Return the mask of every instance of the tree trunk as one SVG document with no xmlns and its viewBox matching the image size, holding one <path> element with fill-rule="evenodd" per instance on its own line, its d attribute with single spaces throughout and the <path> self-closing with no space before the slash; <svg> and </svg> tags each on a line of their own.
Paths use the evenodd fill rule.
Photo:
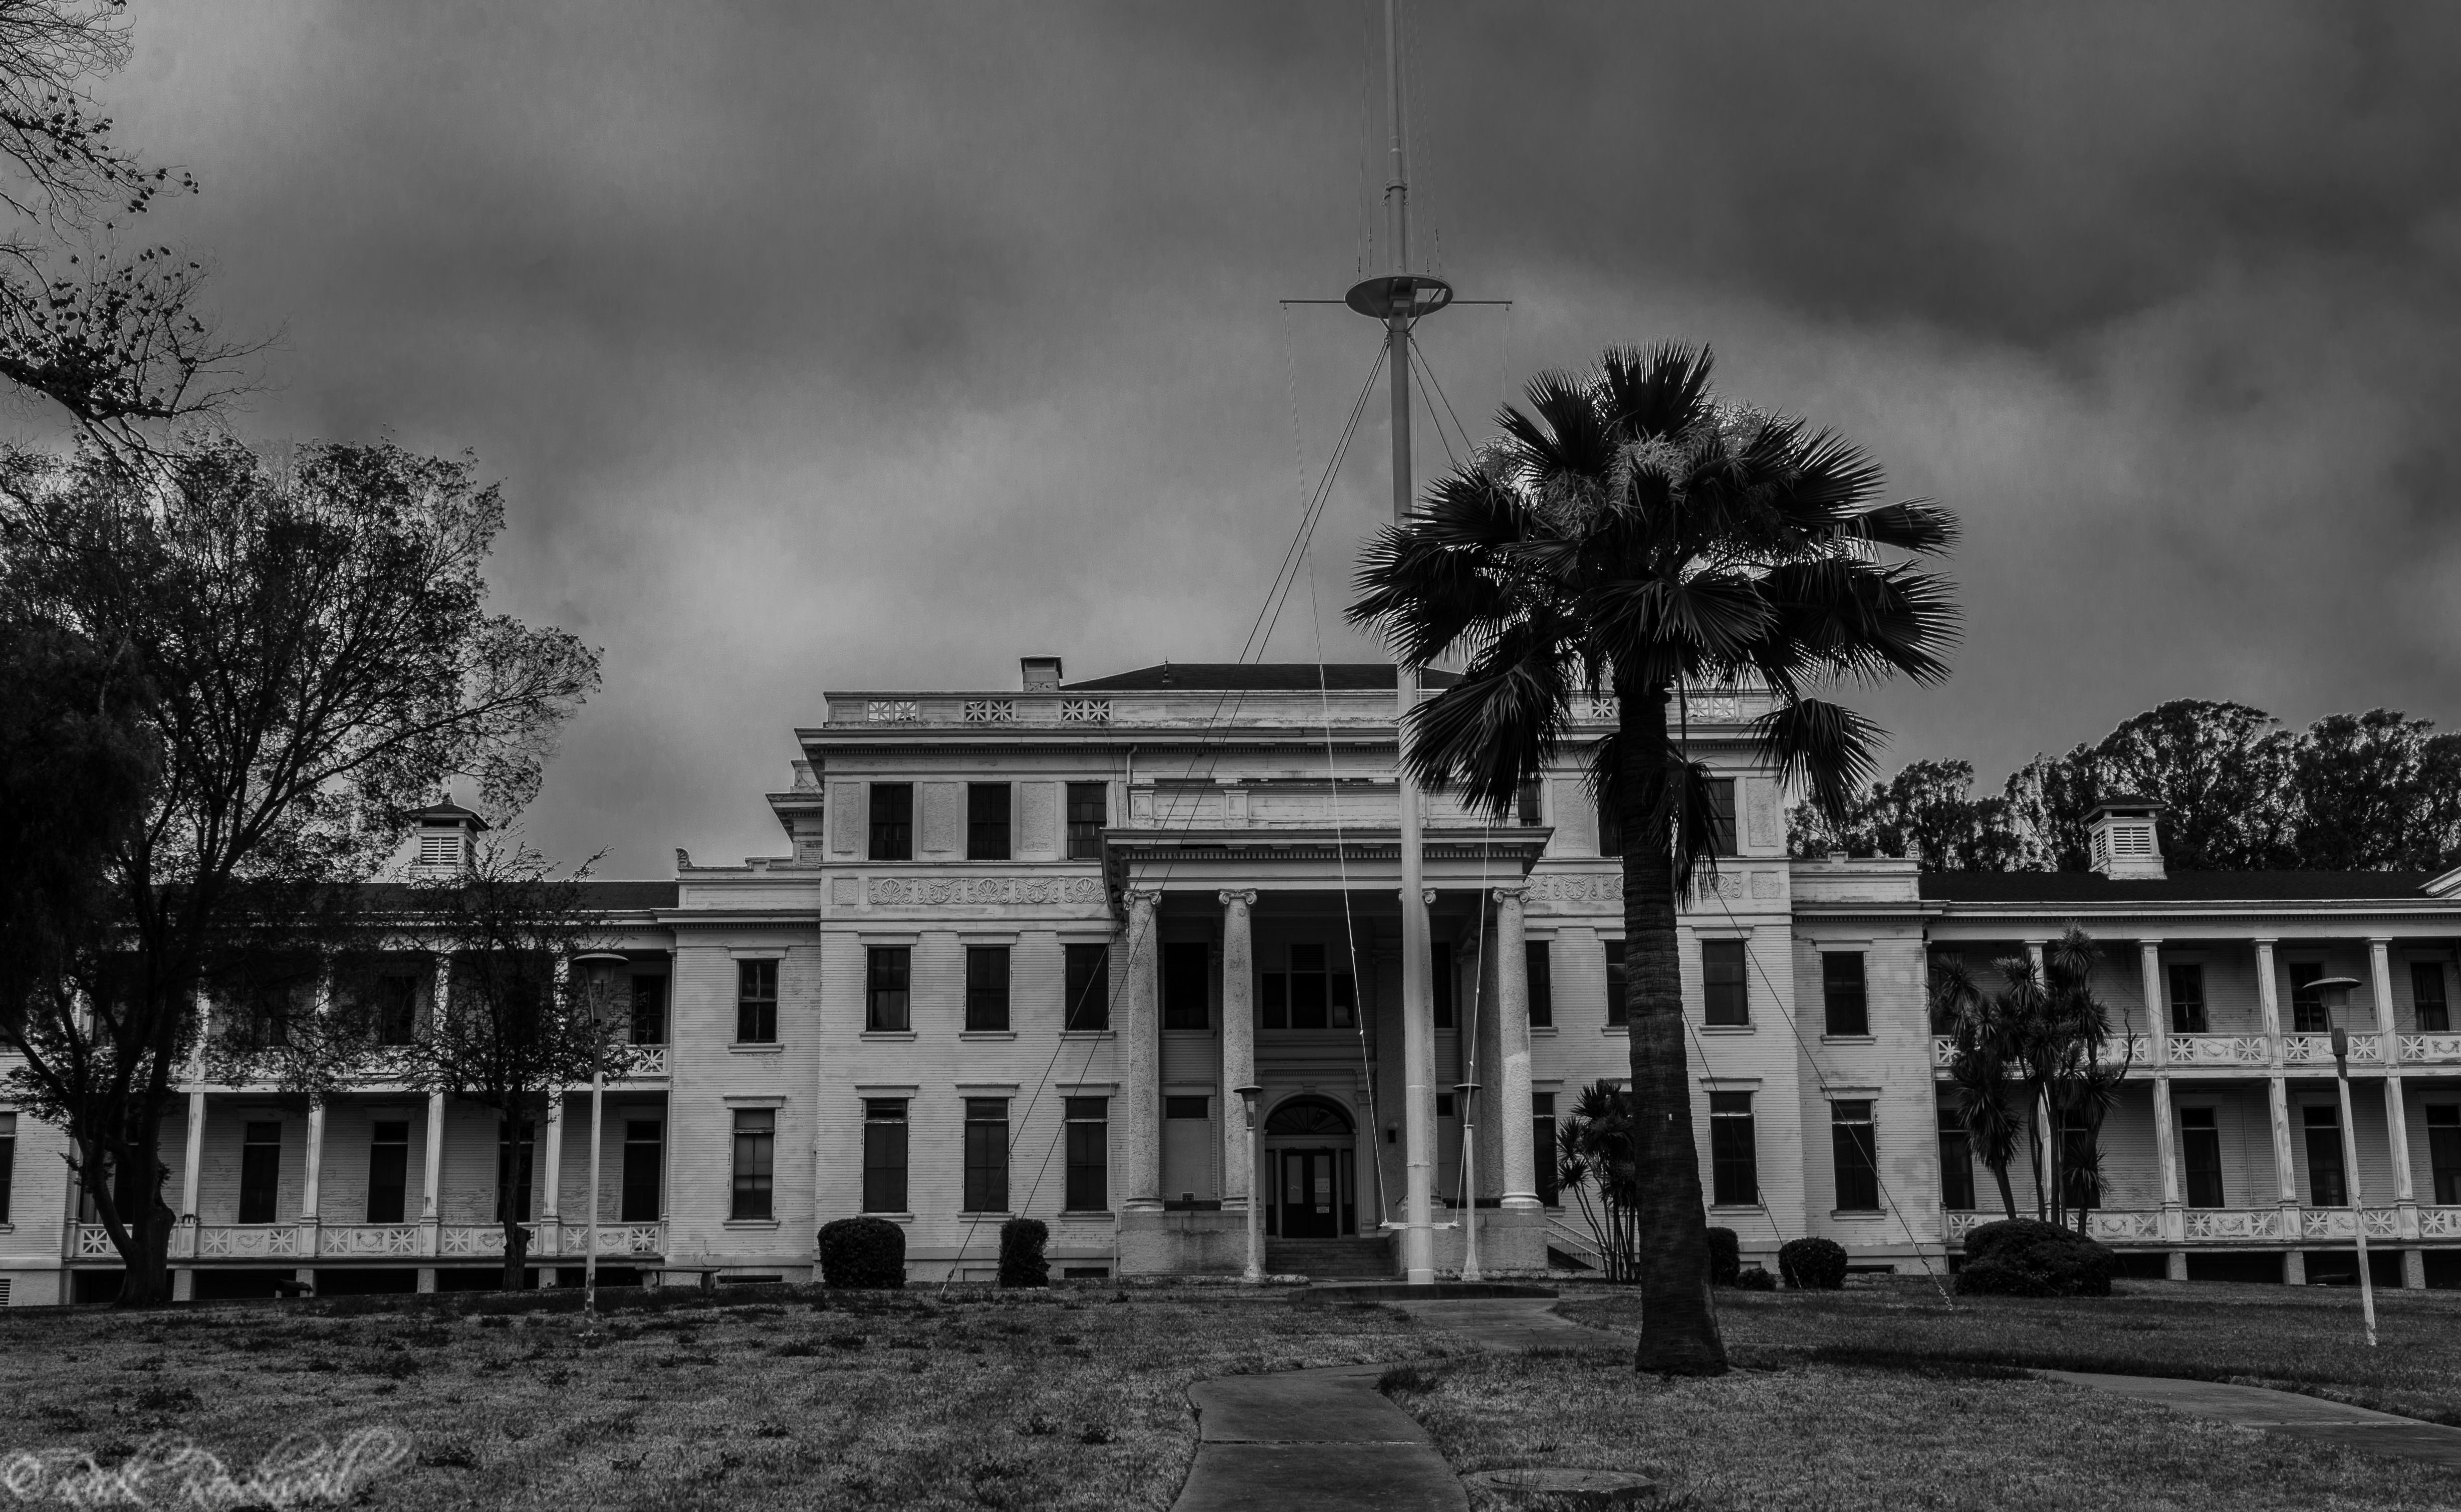
<svg viewBox="0 0 2461 1512">
<path fill-rule="evenodd" d="M 2003 1161 L 1993 1168 L 2006 1218 L 2013 1222 L 2018 1216 L 2014 1202 L 2013 1191 L 2008 1173 L 2007 1162 Z"/>
<path fill-rule="evenodd" d="M 1644 1310 L 1636 1368 L 1658 1374 L 1710 1375 L 1724 1374 L 1727 1364 L 1710 1295 L 1709 1258 L 1686 1048 L 1669 827 L 1657 812 L 1666 782 L 1668 691 L 1619 684 L 1620 765 L 1615 798 L 1622 835 L 1625 953 L 1637 1220 L 1636 1267 Z"/>
<path fill-rule="evenodd" d="M 139 1151 L 119 1151 L 118 1161 L 143 1161 L 151 1169 L 152 1179 L 143 1184 L 130 1212 L 119 1211 L 119 1184 L 114 1177 L 87 1188 L 94 1191 L 97 1213 L 123 1264 L 123 1277 L 116 1307 L 153 1307 L 172 1300 L 166 1257 L 175 1216 L 162 1202 L 160 1189 L 167 1175 L 155 1151 L 150 1148 Z M 116 1160 L 110 1163 L 114 1172 L 119 1168 Z M 95 1157 L 86 1156 L 89 1170 Z M 159 1118 L 150 1127 L 159 1128 Z"/>
</svg>

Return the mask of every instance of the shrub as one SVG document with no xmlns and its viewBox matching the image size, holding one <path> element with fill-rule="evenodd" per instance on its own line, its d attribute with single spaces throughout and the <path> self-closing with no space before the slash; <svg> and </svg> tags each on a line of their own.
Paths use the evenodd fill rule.
<svg viewBox="0 0 2461 1512">
<path fill-rule="evenodd" d="M 1739 1269 L 1734 1284 L 1739 1289 L 1760 1291 L 1775 1290 L 1777 1284 L 1776 1278 L 1763 1267 L 1757 1265 Z"/>
<path fill-rule="evenodd" d="M 1780 1272 L 1787 1285 L 1794 1289 L 1842 1289 L 1849 1258 L 1842 1246 L 1826 1238 L 1807 1237 L 1787 1242 L 1779 1250 Z"/>
<path fill-rule="evenodd" d="M 1735 1286 L 1741 1266 L 1739 1237 L 1734 1230 L 1720 1225 L 1707 1228 L 1710 1276 L 1713 1286 Z"/>
<path fill-rule="evenodd" d="M 819 1230 L 819 1253 L 825 1285 L 838 1288 L 899 1288 L 905 1285 L 905 1235 L 900 1225 L 881 1218 L 860 1217 L 832 1221 Z"/>
<path fill-rule="evenodd" d="M 2027 1218 L 1981 1224 L 1967 1234 L 1964 1246 L 1965 1262 L 1957 1273 L 1956 1291 L 1970 1295 L 2060 1296 L 2109 1295 L 2120 1259 L 2108 1246 L 2062 1226 Z"/>
<path fill-rule="evenodd" d="M 1043 1221 L 1016 1217 L 1002 1224 L 1000 1232 L 999 1285 L 1004 1288 L 1041 1288 L 1049 1285 L 1049 1267 L 1044 1251 L 1049 1230 Z"/>
</svg>

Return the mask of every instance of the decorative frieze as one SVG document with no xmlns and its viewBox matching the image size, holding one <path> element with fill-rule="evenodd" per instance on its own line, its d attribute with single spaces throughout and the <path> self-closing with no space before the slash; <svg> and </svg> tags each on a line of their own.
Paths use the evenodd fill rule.
<svg viewBox="0 0 2461 1512">
<path fill-rule="evenodd" d="M 1059 718 L 1063 724 L 1107 724 L 1112 718 L 1112 701 L 1106 698 L 1065 698 L 1060 702 Z"/>
<path fill-rule="evenodd" d="M 920 704 L 915 700 L 867 700 L 865 706 L 867 723 L 913 723 L 921 720 Z"/>
<path fill-rule="evenodd" d="M 965 699 L 962 709 L 962 720 L 967 723 L 1014 723 L 1016 719 L 1016 700 L 1011 698 Z"/>
<path fill-rule="evenodd" d="M 2168 1043 L 2169 1061 L 2174 1066 L 2217 1065 L 2261 1066 L 2271 1063 L 2270 1041 L 2261 1035 L 2172 1034 Z"/>
<path fill-rule="evenodd" d="M 942 905 L 1099 905 L 1107 901 L 1106 887 L 1101 877 L 958 877 L 895 878 L 867 878 L 868 903 L 874 906 L 906 906 Z"/>
<path fill-rule="evenodd" d="M 2333 1060 L 2331 1036 L 2327 1034 L 2286 1034 L 2281 1038 L 2281 1057 L 2284 1063 L 2300 1065 L 2330 1064 Z M 2348 1034 L 2348 1059 L 2353 1063 L 2381 1064 L 2384 1059 L 2383 1036 L 2374 1034 Z"/>
</svg>

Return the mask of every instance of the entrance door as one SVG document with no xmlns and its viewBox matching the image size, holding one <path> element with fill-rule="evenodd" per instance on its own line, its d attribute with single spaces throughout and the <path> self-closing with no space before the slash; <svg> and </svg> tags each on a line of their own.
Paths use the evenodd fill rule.
<svg viewBox="0 0 2461 1512">
<path fill-rule="evenodd" d="M 1329 1149 L 1280 1151 L 1282 1235 L 1294 1238 L 1338 1237 L 1341 1227 L 1339 1182 L 1335 1150 Z"/>
</svg>

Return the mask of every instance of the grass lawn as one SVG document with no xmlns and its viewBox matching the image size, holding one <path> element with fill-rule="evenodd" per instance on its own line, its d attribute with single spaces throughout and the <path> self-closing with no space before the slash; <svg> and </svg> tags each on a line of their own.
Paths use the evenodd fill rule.
<svg viewBox="0 0 2461 1512">
<path fill-rule="evenodd" d="M 173 1309 L 152 1313 L 0 1310 L 0 1465 L 20 1453 L 70 1449 L 117 1465 L 154 1435 L 182 1435 L 237 1470 L 254 1466 L 288 1434 L 315 1434 L 334 1442 L 354 1429 L 379 1425 L 408 1437 L 411 1458 L 372 1481 L 370 1507 L 682 1508 L 1167 1508 L 1193 1455 L 1195 1423 L 1184 1389 L 1197 1376 L 1409 1357 L 1423 1331 L 1389 1309 L 1294 1309 L 1284 1288 L 1192 1288 L 827 1293 L 787 1288 L 720 1294 L 630 1293 L 650 1306 L 614 1312 L 592 1332 L 573 1311 L 509 1311 L 553 1292 Z"/>
<path fill-rule="evenodd" d="M 1699 1382 L 1637 1376 L 1620 1348 L 1559 1355 L 1463 1357 L 1432 1367 L 1402 1366 L 1385 1374 L 1385 1392 L 1426 1425 L 1456 1471 L 1534 1464 L 1644 1470 L 1659 1481 L 1664 1510 L 1784 1508 L 1807 1511 L 2025 1508 L 2032 1512 L 2142 1512 L 2146 1509 L 2343 1509 L 2346 1512 L 2451 1505 L 2461 1499 L 2461 1476 L 2421 1464 L 2297 1442 L 1993 1367 L 1952 1363 L 1890 1369 L 1801 1361 Z"/>
<path fill-rule="evenodd" d="M 1896 1278 L 1834 1292 L 1718 1292 L 1722 1331 L 1740 1363 L 1883 1363 L 1894 1360 L 1956 1361 L 2198 1378 L 2272 1386 L 2438 1422 L 2461 1425 L 2461 1292 L 2378 1291 L 2380 1348 L 2365 1344 L 2355 1289 L 2121 1280 L 2108 1299 L 1954 1298 L 1952 1304 L 1921 1279 Z M 1630 1331 L 1637 1328 L 1638 1299 L 1629 1293 L 1569 1295 L 1558 1310 L 1586 1323 Z"/>
</svg>

